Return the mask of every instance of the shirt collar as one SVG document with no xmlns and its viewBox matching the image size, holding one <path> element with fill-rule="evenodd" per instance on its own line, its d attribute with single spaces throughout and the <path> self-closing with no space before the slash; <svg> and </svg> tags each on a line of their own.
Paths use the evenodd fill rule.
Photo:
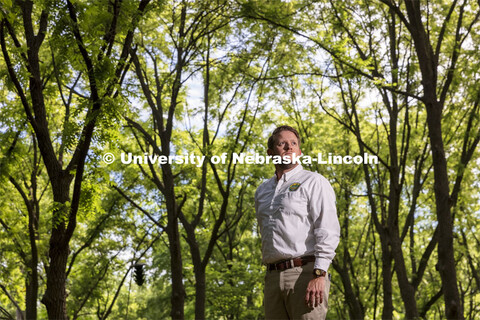
<svg viewBox="0 0 480 320">
<path fill-rule="evenodd" d="M 293 176 L 297 173 L 303 170 L 303 168 L 301 164 L 299 164 L 293 169 L 289 171 L 284 173 L 280 179 L 281 180 L 283 180 L 283 182 L 286 182 Z M 274 181 L 277 182 L 276 174 L 274 174 Z"/>
</svg>

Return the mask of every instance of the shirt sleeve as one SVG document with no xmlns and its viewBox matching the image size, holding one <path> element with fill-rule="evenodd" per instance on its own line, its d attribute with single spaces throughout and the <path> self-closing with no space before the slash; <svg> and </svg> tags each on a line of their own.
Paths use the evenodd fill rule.
<svg viewBox="0 0 480 320">
<path fill-rule="evenodd" d="M 316 180 L 312 187 L 311 197 L 309 201 L 309 213 L 313 219 L 315 242 L 315 261 L 314 268 L 327 271 L 335 255 L 335 251 L 338 245 L 340 237 L 340 227 L 336 210 L 335 194 L 331 185 L 323 176 L 319 176 Z"/>
</svg>

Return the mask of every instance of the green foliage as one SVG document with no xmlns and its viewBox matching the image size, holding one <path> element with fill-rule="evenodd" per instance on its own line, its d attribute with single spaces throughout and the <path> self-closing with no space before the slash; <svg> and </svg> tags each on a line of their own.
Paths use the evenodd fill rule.
<svg viewBox="0 0 480 320">
<path fill-rule="evenodd" d="M 380 233 L 388 224 L 390 213 L 395 212 L 394 226 L 403 237 L 400 245 L 408 280 L 413 283 L 436 226 L 434 180 L 423 97 L 422 75 L 413 40 L 402 22 L 382 2 L 272 1 L 158 1 L 149 4 L 134 36 L 131 50 L 139 61 L 126 60 L 130 67 L 121 86 L 115 80 L 116 65 L 139 1 L 123 1 L 114 32 L 118 35 L 107 57 L 105 35 L 113 16 L 112 1 L 73 1 L 78 15 L 78 26 L 92 63 L 102 108 L 89 114 L 92 105 L 90 79 L 72 30 L 74 26 L 64 2 L 35 1 L 32 19 L 37 30 L 42 9 L 48 9 L 48 28 L 39 55 L 49 132 L 56 155 L 65 170 L 77 147 L 85 125 L 97 121 L 86 160 L 76 228 L 71 241 L 67 269 L 68 315 L 73 319 L 162 319 L 170 317 L 172 289 L 167 199 L 161 184 L 169 177 L 167 166 L 121 163 L 121 153 L 156 155 L 170 149 L 169 154 L 206 156 L 205 166 L 174 163 L 170 166 L 176 203 L 188 224 L 198 220 L 192 235 L 177 214 L 173 222 L 178 225 L 183 264 L 186 318 L 195 318 L 196 251 L 205 260 L 205 316 L 212 319 L 259 319 L 263 317 L 263 274 L 258 230 L 253 202 L 256 187 L 274 174 L 274 166 L 230 164 L 232 152 L 266 153 L 266 140 L 277 124 L 295 125 L 302 137 L 302 152 L 307 155 L 356 155 L 365 152 L 379 156 L 380 164 L 366 166 L 313 164 L 304 166 L 325 176 L 335 189 L 342 236 L 332 268 L 329 319 L 352 318 L 352 304 L 357 301 L 367 319 L 382 317 L 384 269 L 381 262 L 392 247 Z M 450 72 L 454 72 L 445 93 L 442 124 L 451 193 L 460 174 L 463 178 L 454 208 L 454 242 L 459 286 L 467 319 L 478 318 L 479 218 L 479 150 L 474 147 L 469 164 L 464 164 L 465 150 L 474 145 L 480 122 L 478 72 L 480 66 L 477 3 L 467 0 L 462 15 L 459 6 L 453 10 L 448 23 L 443 24 L 452 4 L 440 1 L 424 9 L 431 44 L 435 48 L 440 35 L 445 32 L 438 54 L 438 94 L 440 98 Z M 71 201 L 55 202 L 49 177 L 33 129 L 27 118 L 2 52 L 0 68 L 0 282 L 23 310 L 26 304 L 26 281 L 33 253 L 29 235 L 29 205 L 36 211 L 35 242 L 38 252 L 39 301 L 45 291 L 49 241 L 52 228 L 68 223 Z M 6 45 L 21 87 L 28 89 L 30 73 L 23 55 L 28 53 L 19 6 L 11 1 L 2 1 L 1 10 Z M 432 300 L 442 287 L 436 266 L 437 254 L 434 250 L 425 266 L 425 272 L 414 291 L 419 311 L 427 307 L 425 318 L 444 318 L 443 298 Z M 392 277 L 393 318 L 402 318 L 405 310 L 396 273 Z M 145 261 L 143 286 L 136 286 L 131 266 L 141 259 Z M 392 180 L 401 181 L 397 210 L 391 208 Z M 0 290 L 0 305 L 13 315 L 17 309 L 4 292 Z M 227 154 L 226 163 L 212 164 L 212 156 Z M 115 162 L 107 165 L 102 158 L 107 151 L 115 155 Z M 47 318 L 45 307 L 39 302 L 38 319 Z M 170 141 L 164 136 L 169 120 L 173 128 Z M 354 297 L 348 296 L 346 276 L 350 280 Z M 184 35 L 181 34 L 183 9 L 185 5 Z M 450 65 L 455 54 L 460 55 L 453 69 Z M 400 1 L 398 9 L 405 13 L 405 4 Z M 18 45 L 9 33 L 17 34 Z"/>
</svg>

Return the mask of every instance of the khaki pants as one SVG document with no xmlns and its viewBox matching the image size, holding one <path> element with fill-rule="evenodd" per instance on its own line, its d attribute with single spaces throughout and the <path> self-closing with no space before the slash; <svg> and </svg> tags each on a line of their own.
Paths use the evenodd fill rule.
<svg viewBox="0 0 480 320">
<path fill-rule="evenodd" d="M 276 319 L 298 319 L 307 320 L 311 319 L 320 320 L 325 319 L 328 307 L 328 295 L 330 287 L 330 281 L 329 276 L 326 277 L 325 288 L 325 295 L 321 305 L 312 309 L 305 305 L 305 296 L 308 283 L 313 279 L 313 267 L 314 263 L 311 262 L 301 267 L 296 267 L 282 271 L 267 271 L 265 278 L 264 300 L 265 312 L 265 319 L 271 320 Z"/>
</svg>

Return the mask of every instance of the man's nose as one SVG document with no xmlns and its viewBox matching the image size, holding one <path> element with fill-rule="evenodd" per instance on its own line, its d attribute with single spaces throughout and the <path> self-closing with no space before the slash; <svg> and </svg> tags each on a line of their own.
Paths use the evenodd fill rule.
<svg viewBox="0 0 480 320">
<path fill-rule="evenodd" d="M 287 143 L 284 144 L 284 149 L 287 150 L 291 148 L 291 144 Z"/>
</svg>

